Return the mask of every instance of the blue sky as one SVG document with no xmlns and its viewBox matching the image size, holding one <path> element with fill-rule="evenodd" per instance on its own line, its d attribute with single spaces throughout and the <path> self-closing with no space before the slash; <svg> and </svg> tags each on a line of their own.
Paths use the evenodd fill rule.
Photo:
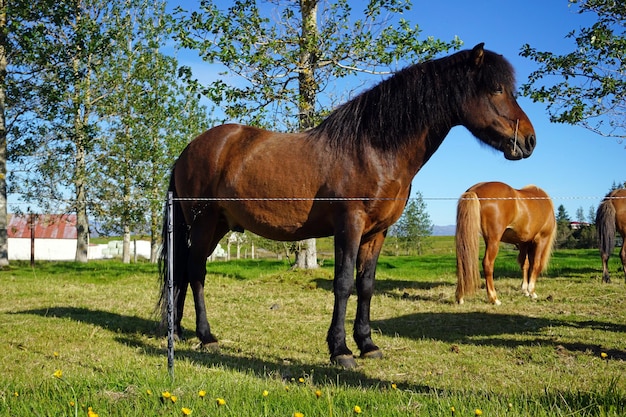
<svg viewBox="0 0 626 417">
<path fill-rule="evenodd" d="M 529 184 L 534 184 L 544 189 L 553 199 L 555 207 L 563 204 L 571 219 L 575 219 L 577 209 L 582 207 L 586 217 L 591 207 L 595 209 L 613 183 L 626 181 L 625 163 L 626 147 L 615 139 L 604 138 L 581 127 L 550 123 L 545 106 L 520 96 L 519 102 L 533 123 L 537 136 L 537 146 L 531 158 L 520 161 L 508 161 L 498 152 L 484 146 L 463 127 L 455 127 L 428 163 L 422 168 L 413 181 L 413 190 L 422 192 L 432 223 L 436 225 L 455 224 L 456 200 L 467 188 L 481 181 L 503 181 L 516 188 Z M 418 24 L 422 30 L 422 38 L 430 36 L 447 41 L 457 35 L 464 43 L 464 49 L 484 41 L 486 48 L 504 55 L 515 68 L 519 85 L 525 82 L 529 74 L 536 68 L 535 63 L 518 55 L 522 46 L 527 43 L 538 50 L 564 53 L 572 51 L 575 45 L 566 35 L 572 30 L 590 26 L 594 21 L 594 16 L 588 13 L 581 15 L 568 6 L 568 0 L 527 0 L 523 2 L 506 0 L 485 0 L 474 2 L 457 0 L 439 1 L 413 0 L 413 8 L 403 16 L 413 24 Z M 179 59 L 189 66 L 190 53 L 181 53 Z M 192 11 L 196 2 L 183 2 L 183 8 Z"/>
<path fill-rule="evenodd" d="M 533 123 L 537 136 L 537 146 L 531 158 L 520 161 L 507 161 L 501 155 L 481 145 L 462 127 L 454 128 L 437 152 L 416 176 L 412 186 L 423 194 L 433 224 L 444 225 L 455 223 L 456 200 L 435 200 L 441 198 L 457 197 L 467 188 L 477 182 L 499 180 L 518 188 L 528 184 L 534 184 L 544 189 L 553 199 L 555 208 L 562 204 L 573 220 L 579 207 L 587 214 L 591 205 L 595 208 L 614 182 L 626 182 L 626 148 L 616 140 L 602 137 L 581 127 L 550 123 L 545 105 L 520 97 L 519 102 Z M 485 47 L 504 55 L 516 69 L 518 84 L 522 84 L 536 67 L 534 62 L 519 56 L 520 48 L 526 43 L 539 50 L 560 53 L 571 52 L 575 46 L 573 40 L 564 38 L 570 31 L 593 24 L 594 16 L 588 13 L 581 15 L 569 8 L 567 0 L 536 1 L 484 0 L 480 2 L 454 1 L 420 1 L 414 1 L 414 8 L 409 14 L 410 21 L 420 25 L 424 35 L 448 40 L 457 35 L 469 47 L 485 41 Z"/>
</svg>

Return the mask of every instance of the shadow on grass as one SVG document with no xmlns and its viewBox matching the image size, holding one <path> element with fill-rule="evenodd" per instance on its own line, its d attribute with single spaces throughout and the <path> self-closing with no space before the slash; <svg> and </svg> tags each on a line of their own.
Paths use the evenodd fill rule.
<svg viewBox="0 0 626 417">
<path fill-rule="evenodd" d="M 380 321 L 372 321 L 372 327 L 384 329 L 386 334 L 393 334 L 412 339 L 431 339 L 453 344 L 465 344 L 483 346 L 496 346 L 507 347 L 530 346 L 552 344 L 556 348 L 564 348 L 571 351 L 582 352 L 590 351 L 598 355 L 602 349 L 599 345 L 583 343 L 577 343 L 565 344 L 552 341 L 548 338 L 526 337 L 520 340 L 519 336 L 532 336 L 548 328 L 563 327 L 592 329 L 620 333 L 626 332 L 626 325 L 599 321 L 588 321 L 580 322 L 540 318 L 518 315 L 477 312 L 460 312 L 458 313 L 417 313 Z M 626 360 L 626 350 L 613 350 L 608 353 L 614 359 Z M 518 336 L 509 338 L 505 336 Z"/>
<path fill-rule="evenodd" d="M 183 359 L 209 367 L 220 366 L 236 371 L 250 373 L 262 378 L 279 376 L 287 382 L 308 375 L 317 383 L 334 383 L 338 381 L 349 386 L 360 387 L 388 387 L 392 382 L 368 377 L 357 369 L 347 370 L 331 365 L 315 365 L 299 362 L 291 359 L 277 358 L 273 360 L 264 360 L 251 357 L 243 357 L 234 353 L 229 353 L 230 348 L 222 348 L 218 351 L 194 348 L 190 344 L 195 336 L 191 331 L 185 330 L 185 336 L 190 342 L 177 342 L 175 349 L 175 360 Z M 144 354 L 163 357 L 165 362 L 167 355 L 165 343 L 156 346 L 152 343 L 146 343 L 145 337 L 156 337 L 158 322 L 134 316 L 129 316 L 105 311 L 71 307 L 53 307 L 55 308 L 26 310 L 11 314 L 21 314 L 36 315 L 44 317 L 69 319 L 98 326 L 117 334 L 114 338 L 118 343 L 138 349 Z M 424 385 L 411 385 L 402 387 L 416 392 L 433 393 L 435 389 Z M 365 360 L 356 359 L 362 367 Z"/>
<path fill-rule="evenodd" d="M 25 314 L 36 315 L 49 318 L 65 318 L 78 322 L 92 324 L 114 333 L 127 334 L 133 334 L 154 335 L 158 324 L 156 320 L 151 320 L 135 316 L 130 316 L 99 310 L 77 307 L 50 307 L 52 308 L 36 309 L 27 310 L 10 314 Z"/>
<path fill-rule="evenodd" d="M 497 314 L 478 312 L 461 312 L 457 313 L 417 313 L 387 320 L 372 322 L 372 328 L 382 328 L 385 333 L 413 339 L 431 339 L 453 344 L 514 347 L 553 344 L 557 352 L 591 352 L 596 355 L 605 352 L 613 359 L 626 360 L 626 350 L 607 350 L 598 345 L 582 343 L 558 344 L 545 338 L 527 337 L 522 339 L 506 338 L 507 335 L 534 335 L 546 328 L 557 327 L 570 327 L 594 329 L 622 333 L 626 332 L 626 325 L 599 321 L 574 322 L 530 317 L 521 315 Z M 221 366 L 240 372 L 248 372 L 263 377 L 280 375 L 286 381 L 305 375 L 311 375 L 317 384 L 338 381 L 351 386 L 362 386 L 380 387 L 387 386 L 392 382 L 365 376 L 359 369 L 346 370 L 330 365 L 315 365 L 282 358 L 263 360 L 252 357 L 242 357 L 239 352 L 229 353 L 229 347 L 218 352 L 198 350 L 183 342 L 176 345 L 175 354 L 178 359 L 184 358 L 208 366 Z M 65 318 L 98 326 L 116 334 L 115 339 L 119 343 L 140 349 L 144 354 L 167 357 L 164 343 L 159 347 L 145 341 L 145 336 L 155 337 L 158 321 L 104 311 L 70 307 L 53 307 L 55 308 L 26 310 L 13 314 L 27 314 L 53 318 Z M 433 387 L 418 384 L 402 387 L 423 393 L 433 392 Z M 191 341 L 195 337 L 192 332 L 187 330 L 184 335 Z M 358 360 L 360 366 L 365 366 L 365 360 Z"/>
</svg>

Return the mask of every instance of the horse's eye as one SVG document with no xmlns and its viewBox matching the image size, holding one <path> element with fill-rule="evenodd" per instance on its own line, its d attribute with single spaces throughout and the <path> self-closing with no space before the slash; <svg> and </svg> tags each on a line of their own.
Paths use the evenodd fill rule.
<svg viewBox="0 0 626 417">
<path fill-rule="evenodd" d="M 504 87 L 503 89 L 502 85 L 495 86 L 493 94 L 497 94 L 498 95 L 504 93 Z"/>
</svg>

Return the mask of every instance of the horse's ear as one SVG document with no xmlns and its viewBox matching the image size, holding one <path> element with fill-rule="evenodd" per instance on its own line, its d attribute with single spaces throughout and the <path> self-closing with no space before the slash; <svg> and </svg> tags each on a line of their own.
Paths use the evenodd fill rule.
<svg viewBox="0 0 626 417">
<path fill-rule="evenodd" d="M 484 56 L 484 43 L 478 43 L 472 50 L 471 54 L 471 58 L 473 63 L 476 67 L 480 67 L 482 65 Z"/>
</svg>

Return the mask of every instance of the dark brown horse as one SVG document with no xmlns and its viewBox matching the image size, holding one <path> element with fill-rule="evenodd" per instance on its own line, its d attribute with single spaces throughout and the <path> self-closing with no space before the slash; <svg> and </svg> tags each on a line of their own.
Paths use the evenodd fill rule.
<svg viewBox="0 0 626 417">
<path fill-rule="evenodd" d="M 493 281 L 494 265 L 499 249 L 500 242 L 515 244 L 519 250 L 518 261 L 523 272 L 522 290 L 525 295 L 536 298 L 535 285 L 538 276 L 547 266 L 551 253 L 556 232 L 556 223 L 553 205 L 548 195 L 540 188 L 530 185 L 518 190 L 500 182 L 487 182 L 474 185 L 460 197 L 457 208 L 456 242 L 457 264 L 457 280 L 456 299 L 458 303 L 463 303 L 464 296 L 473 294 L 480 287 L 479 254 L 479 237 L 481 233 L 486 245 L 483 263 L 488 302 L 500 305 Z"/>
<path fill-rule="evenodd" d="M 624 273 L 626 278 L 626 189 L 618 189 L 609 193 L 601 203 L 598 208 L 596 216 L 596 225 L 598 233 L 599 245 L 603 268 L 603 282 L 610 283 L 610 276 L 608 266 L 608 261 L 615 246 L 616 231 L 622 236 L 623 243 L 620 252 L 620 256 Z"/>
<path fill-rule="evenodd" d="M 530 156 L 536 143 L 533 126 L 516 101 L 513 68 L 502 56 L 487 50 L 480 44 L 472 49 L 408 67 L 336 109 L 317 127 L 301 133 L 278 133 L 236 124 L 218 125 L 195 138 L 180 155 L 172 170 L 169 190 L 174 191 L 174 289 L 176 296 L 175 332 L 182 335 L 180 325 L 188 283 L 192 288 L 196 311 L 196 334 L 204 345 L 218 342 L 210 330 L 205 311 L 204 290 L 206 260 L 227 230 L 247 230 L 270 239 L 292 241 L 333 235 L 335 248 L 334 310 L 327 338 L 331 361 L 347 368 L 357 366 L 352 352 L 346 345 L 345 319 L 347 303 L 356 279 L 357 307 L 353 335 L 362 357 L 381 357 L 381 352 L 371 339 L 370 310 L 377 261 L 388 228 L 400 217 L 409 194 L 412 179 L 437 149 L 453 126 L 463 125 L 480 140 L 503 153 L 506 158 L 516 160 Z M 167 246 L 161 253 L 161 273 L 165 278 Z"/>
</svg>

